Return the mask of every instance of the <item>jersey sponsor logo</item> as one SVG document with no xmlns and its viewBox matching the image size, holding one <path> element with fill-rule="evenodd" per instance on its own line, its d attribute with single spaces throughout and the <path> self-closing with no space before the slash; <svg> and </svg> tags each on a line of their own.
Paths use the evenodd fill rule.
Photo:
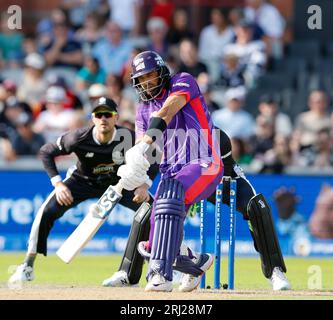
<svg viewBox="0 0 333 320">
<path fill-rule="evenodd" d="M 115 163 L 113 162 L 114 163 L 106 164 L 99 164 L 97 167 L 93 168 L 93 174 L 107 174 L 116 172 L 114 167 Z"/>
<path fill-rule="evenodd" d="M 85 156 L 86 158 L 90 158 L 94 157 L 94 153 L 92 152 L 87 152 Z"/>
<path fill-rule="evenodd" d="M 173 87 L 180 86 L 181 87 L 185 87 L 189 88 L 191 86 L 189 84 L 182 82 L 178 82 L 174 84 L 173 83 Z"/>
</svg>

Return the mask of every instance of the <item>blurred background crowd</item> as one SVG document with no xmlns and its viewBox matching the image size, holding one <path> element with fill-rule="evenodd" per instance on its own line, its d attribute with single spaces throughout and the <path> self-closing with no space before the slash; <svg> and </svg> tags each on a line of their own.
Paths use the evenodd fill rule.
<svg viewBox="0 0 333 320">
<path fill-rule="evenodd" d="M 154 50 L 164 58 L 172 72 L 188 72 L 196 78 L 210 110 L 214 124 L 225 131 L 232 139 L 234 158 L 249 171 L 264 173 L 279 173 L 297 170 L 329 170 L 333 168 L 333 117 L 331 105 L 333 82 L 333 46 L 323 46 L 318 42 L 293 39 L 291 21 L 272 1 L 258 0 L 228 1 L 238 5 L 218 6 L 218 1 L 206 11 L 203 26 L 198 29 L 190 7 L 185 1 L 157 0 L 153 1 L 133 0 L 59 0 L 55 8 L 26 30 L 11 30 L 8 26 L 9 13 L 1 13 L 0 43 L 0 161 L 11 163 L 23 157 L 37 157 L 39 149 L 45 142 L 53 141 L 65 131 L 83 126 L 89 122 L 91 103 L 100 96 L 108 96 L 116 101 L 119 106 L 120 119 L 118 124 L 134 129 L 137 96 L 131 87 L 130 66 L 132 58 L 142 50 Z"/>
</svg>

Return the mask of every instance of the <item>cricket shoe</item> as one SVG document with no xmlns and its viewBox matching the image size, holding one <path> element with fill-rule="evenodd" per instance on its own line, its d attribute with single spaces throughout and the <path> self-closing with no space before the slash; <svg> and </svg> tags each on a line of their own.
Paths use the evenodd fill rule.
<svg viewBox="0 0 333 320">
<path fill-rule="evenodd" d="M 285 275 L 279 267 L 275 267 L 273 270 L 272 275 L 270 279 L 270 281 L 272 285 L 274 291 L 286 290 L 290 290 L 291 288 L 291 286 L 288 280 Z"/>
<path fill-rule="evenodd" d="M 148 282 L 148 283 L 145 288 L 145 291 L 152 291 L 167 292 L 171 292 L 173 289 L 172 281 L 170 281 L 166 280 L 163 276 L 158 273 L 155 273 L 150 279 Z"/>
<path fill-rule="evenodd" d="M 134 287 L 138 287 L 138 284 L 131 284 L 129 281 L 128 276 L 126 272 L 121 270 L 116 272 L 109 278 L 104 280 L 102 284 L 103 286 L 108 287 L 126 287 L 130 286 Z"/>
<path fill-rule="evenodd" d="M 211 266 L 214 260 L 213 256 L 210 254 L 203 253 L 196 257 L 198 260 L 197 264 L 202 271 L 202 275 L 196 276 L 189 274 L 183 274 L 179 288 L 179 291 L 184 292 L 190 292 L 196 289 L 200 283 L 201 279 L 203 275 Z"/>
<path fill-rule="evenodd" d="M 25 282 L 34 280 L 34 275 L 33 268 L 29 266 L 25 263 L 19 265 L 16 270 L 14 274 L 10 277 L 9 282 L 10 283 L 14 283 Z"/>
</svg>

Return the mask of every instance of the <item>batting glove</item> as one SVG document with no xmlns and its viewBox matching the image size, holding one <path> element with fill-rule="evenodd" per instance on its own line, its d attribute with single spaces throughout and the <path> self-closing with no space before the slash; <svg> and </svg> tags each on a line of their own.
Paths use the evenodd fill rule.
<svg viewBox="0 0 333 320">
<path fill-rule="evenodd" d="M 149 144 L 145 143 L 146 142 L 141 141 L 126 152 L 125 157 L 126 164 L 134 171 L 137 170 L 143 171 L 142 170 L 146 171 L 149 169 L 150 165 L 148 160 L 146 159 L 145 154 L 149 147 Z"/>
<path fill-rule="evenodd" d="M 143 184 L 146 183 L 148 184 L 150 180 L 146 172 L 147 171 L 140 170 L 134 171 L 127 165 L 121 165 L 118 170 L 117 175 L 121 177 L 122 186 L 127 190 L 131 191 L 137 188 Z"/>
</svg>

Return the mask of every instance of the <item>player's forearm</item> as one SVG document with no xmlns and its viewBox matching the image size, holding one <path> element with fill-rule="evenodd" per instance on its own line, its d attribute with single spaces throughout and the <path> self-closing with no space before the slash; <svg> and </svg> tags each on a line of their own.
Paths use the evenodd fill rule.
<svg viewBox="0 0 333 320">
<path fill-rule="evenodd" d="M 186 103 L 186 99 L 184 96 L 180 95 L 172 95 L 167 98 L 162 107 L 162 108 L 153 116 L 162 118 L 166 123 L 168 125 L 174 117 Z"/>
<path fill-rule="evenodd" d="M 153 116 L 150 121 L 149 127 L 146 133 L 142 139 L 142 141 L 148 144 L 152 144 L 154 140 L 151 138 L 158 133 L 163 133 L 167 126 L 172 120 L 173 118 L 181 109 L 186 103 L 186 98 L 182 95 L 172 95 L 174 96 L 169 96 L 165 102 L 160 110 L 153 114 Z"/>
<path fill-rule="evenodd" d="M 47 173 L 50 178 L 51 179 L 55 177 L 59 176 L 59 172 L 56 166 L 55 159 L 55 157 L 60 155 L 59 149 L 53 144 L 51 143 L 46 143 L 40 150 L 40 157 L 43 163 L 43 165 Z M 53 179 L 53 184 L 57 182 L 58 179 Z"/>
</svg>

